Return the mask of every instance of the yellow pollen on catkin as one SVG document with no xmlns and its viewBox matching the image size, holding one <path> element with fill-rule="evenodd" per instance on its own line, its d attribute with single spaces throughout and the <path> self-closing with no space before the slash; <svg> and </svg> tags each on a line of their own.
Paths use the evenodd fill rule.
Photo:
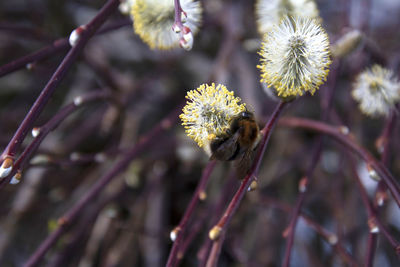
<svg viewBox="0 0 400 267">
<path fill-rule="evenodd" d="M 228 129 L 233 118 L 238 114 L 246 110 L 246 107 L 239 97 L 234 97 L 234 93 L 221 84 L 217 85 L 213 83 L 211 85 L 205 84 L 200 85 L 197 89 L 189 91 L 186 98 L 189 99 L 183 109 L 183 113 L 179 116 L 187 134 L 190 137 L 201 147 L 206 149 L 211 141 L 223 133 Z"/>
<path fill-rule="evenodd" d="M 261 71 L 261 82 L 266 83 L 268 87 L 275 88 L 277 96 L 284 98 L 294 96 L 302 96 L 306 91 L 313 95 L 319 87 L 326 79 L 329 69 L 331 63 L 328 36 L 322 27 L 315 20 L 296 17 L 288 17 L 282 20 L 280 24 L 275 26 L 269 33 L 264 35 L 261 51 L 258 53 L 261 57 L 261 63 L 257 66 Z"/>
</svg>

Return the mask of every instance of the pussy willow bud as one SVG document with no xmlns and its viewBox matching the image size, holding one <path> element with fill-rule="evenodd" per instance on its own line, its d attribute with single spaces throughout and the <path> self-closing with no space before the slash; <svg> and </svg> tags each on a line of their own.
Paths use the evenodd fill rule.
<svg viewBox="0 0 400 267">
<path fill-rule="evenodd" d="M 14 162 L 14 160 L 12 158 L 8 157 L 6 157 L 3 162 L 0 168 L 0 179 L 4 178 L 8 176 L 12 170 Z"/>
<path fill-rule="evenodd" d="M 170 0 L 135 0 L 132 5 L 130 13 L 133 21 L 134 32 L 139 35 L 142 40 L 152 49 L 159 49 L 164 50 L 174 48 L 180 45 L 189 51 L 193 45 L 193 40 L 186 42 L 184 47 L 181 43 L 181 37 L 178 33 L 182 30 L 180 25 L 175 25 L 175 12 L 174 1 Z M 181 0 L 180 3 L 183 10 L 181 13 L 181 20 L 184 25 L 189 28 L 193 36 L 198 30 L 201 22 L 202 10 L 200 2 L 191 0 Z"/>
<path fill-rule="evenodd" d="M 360 43 L 362 39 L 362 34 L 359 30 L 355 29 L 355 30 L 350 31 L 343 35 L 340 39 L 336 41 L 336 43 L 332 45 L 331 49 L 332 57 L 336 58 L 340 58 L 345 56 L 349 54 L 355 50 L 358 46 Z"/>
</svg>

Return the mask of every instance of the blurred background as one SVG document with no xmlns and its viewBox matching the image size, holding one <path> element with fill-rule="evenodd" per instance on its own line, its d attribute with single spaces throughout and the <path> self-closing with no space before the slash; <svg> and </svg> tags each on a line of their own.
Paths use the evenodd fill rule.
<svg viewBox="0 0 400 267">
<path fill-rule="evenodd" d="M 261 38 L 257 31 L 254 9 L 255 1 L 219 1 L 203 0 L 203 24 L 194 39 L 193 49 L 189 52 L 179 48 L 168 51 L 150 50 L 133 31 L 131 19 L 116 11 L 105 25 L 119 24 L 118 28 L 92 38 L 57 89 L 35 124 L 39 127 L 46 123 L 64 106 L 73 102 L 76 97 L 99 91 L 108 92 L 113 97 L 85 104 L 65 119 L 45 139 L 22 172 L 21 182 L 16 185 L 6 185 L 0 192 L 0 266 L 22 266 L 48 235 L 57 228 L 57 220 L 75 204 L 151 129 L 173 110 L 180 109 L 187 91 L 209 81 L 223 83 L 254 110 L 261 128 L 277 104 L 265 94 L 259 80 L 259 49 Z M 131 162 L 128 168 L 112 180 L 83 210 L 41 262 L 39 266 L 165 266 L 171 247 L 170 232 L 180 222 L 208 160 L 206 155 L 187 135 L 176 116 L 171 127 L 152 140 L 150 145 Z M 400 0 L 321 0 L 316 2 L 323 25 L 333 43 L 350 30 L 357 29 L 366 36 L 351 53 L 333 61 L 327 81 L 313 97 L 306 95 L 290 104 L 283 115 L 320 120 L 325 100 L 333 96 L 327 123 L 348 126 L 357 141 L 379 159 L 380 155 L 375 145 L 389 118 L 369 118 L 360 112 L 350 93 L 355 76 L 370 65 L 379 62 L 399 75 L 400 59 Z M 304 130 L 278 126 L 272 135 L 258 175 L 258 190 L 246 194 L 228 229 L 217 266 L 281 266 L 284 257 L 286 241 L 283 234 L 290 221 L 290 211 L 299 195 L 298 183 L 307 173 L 319 136 Z M 367 213 L 351 170 L 346 149 L 328 137 L 323 137 L 321 150 L 302 210 L 315 224 L 334 234 L 354 261 L 361 266 L 365 261 L 369 229 Z M 78 0 L 62 1 L 41 0 L 27 1 L 0 1 L 0 66 L 43 48 L 58 39 L 68 37 L 77 26 L 88 23 L 106 2 Z M 26 114 L 70 48 L 66 47 L 44 59 L 0 77 L 0 147 L 5 148 Z M 203 266 L 209 230 L 215 224 L 241 182 L 234 177 L 230 163 L 218 162 L 206 188 L 206 196 L 196 208 L 188 226 L 185 250 L 179 266 Z M 290 266 L 347 266 L 349 261 L 305 220 L 300 218 L 297 225 Z M 400 213 L 389 193 L 378 215 L 396 240 L 400 239 Z M 400 177 L 400 147 L 398 113 L 390 118 L 396 122 L 390 138 L 388 167 L 395 177 Z M 379 233 L 373 266 L 397 266 L 399 262 L 395 249 Z M 364 162 L 356 161 L 358 172 L 373 200 L 378 182 L 369 179 Z M 28 146 L 34 138 L 29 134 L 21 148 Z"/>
</svg>

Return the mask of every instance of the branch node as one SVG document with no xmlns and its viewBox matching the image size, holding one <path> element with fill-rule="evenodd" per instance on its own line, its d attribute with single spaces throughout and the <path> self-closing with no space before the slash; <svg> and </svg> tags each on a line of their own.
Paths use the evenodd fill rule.
<svg viewBox="0 0 400 267">
<path fill-rule="evenodd" d="M 68 219 L 64 217 L 60 217 L 57 221 L 57 223 L 59 226 L 60 227 L 66 226 L 69 222 L 69 221 Z"/>
<path fill-rule="evenodd" d="M 370 232 L 371 233 L 379 233 L 379 228 L 376 222 L 376 221 L 375 217 L 372 217 L 368 219 L 368 224 Z"/>
<path fill-rule="evenodd" d="M 348 135 L 350 132 L 349 128 L 346 126 L 340 126 L 338 130 L 339 130 L 340 133 L 344 135 Z"/>
<path fill-rule="evenodd" d="M 327 241 L 333 246 L 337 244 L 338 242 L 338 236 L 335 234 L 329 234 L 327 237 Z"/>
<path fill-rule="evenodd" d="M 214 241 L 218 239 L 220 237 L 222 230 L 222 228 L 220 226 L 216 225 L 209 231 L 209 238 Z"/>
<path fill-rule="evenodd" d="M 40 127 L 36 127 L 32 128 L 32 129 L 31 133 L 32 137 L 36 138 L 40 133 Z"/>
<path fill-rule="evenodd" d="M 21 171 L 19 169 L 17 172 L 12 178 L 9 183 L 14 185 L 19 183 L 21 179 L 22 175 Z"/>
<path fill-rule="evenodd" d="M 69 43 L 71 46 L 72 47 L 76 46 L 82 34 L 86 29 L 86 25 L 82 25 L 72 31 L 69 37 Z"/>
<path fill-rule="evenodd" d="M 257 180 L 253 180 L 248 188 L 248 192 L 249 192 L 257 190 L 258 186 L 258 184 Z"/>
<path fill-rule="evenodd" d="M 203 201 L 207 198 L 207 194 L 204 190 L 200 192 L 199 195 L 199 200 Z"/>
<path fill-rule="evenodd" d="M 179 226 L 175 227 L 170 233 L 170 238 L 173 243 L 176 239 L 180 231 L 181 231 L 181 227 Z"/>
<path fill-rule="evenodd" d="M 14 162 L 13 158 L 9 157 L 11 156 L 6 156 L 0 168 L 0 179 L 2 179 L 8 176 L 12 170 Z"/>
<path fill-rule="evenodd" d="M 306 177 L 304 177 L 300 179 L 298 187 L 299 192 L 303 193 L 307 191 L 308 183 L 308 178 Z"/>
</svg>

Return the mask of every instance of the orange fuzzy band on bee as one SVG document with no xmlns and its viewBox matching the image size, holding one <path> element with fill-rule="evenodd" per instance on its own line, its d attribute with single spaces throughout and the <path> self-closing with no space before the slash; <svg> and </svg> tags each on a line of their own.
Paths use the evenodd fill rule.
<svg viewBox="0 0 400 267">
<path fill-rule="evenodd" d="M 259 128 L 254 118 L 253 114 L 252 114 L 248 112 L 242 112 L 241 116 L 238 119 L 234 120 L 231 126 L 231 130 L 234 132 L 239 131 L 239 136 L 238 140 L 241 145 L 246 146 L 252 146 L 252 145 L 258 137 Z"/>
</svg>

